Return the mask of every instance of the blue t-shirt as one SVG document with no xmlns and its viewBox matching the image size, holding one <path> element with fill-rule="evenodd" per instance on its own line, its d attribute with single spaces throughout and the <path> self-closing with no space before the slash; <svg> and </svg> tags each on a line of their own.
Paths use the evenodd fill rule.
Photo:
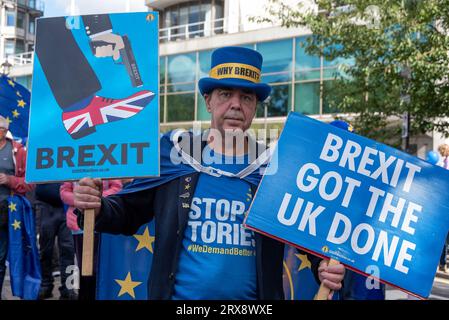
<svg viewBox="0 0 449 320">
<path fill-rule="evenodd" d="M 250 184 L 242 179 L 222 176 L 216 177 L 201 172 L 191 204 L 188 223 L 185 231 L 174 289 L 173 299 L 215 300 L 224 299 L 232 299 L 253 300 L 257 298 L 256 285 L 256 266 L 254 233 L 243 227 L 243 221 L 251 203 L 253 197 Z M 247 167 L 248 157 L 234 158 L 226 157 L 214 153 L 210 148 L 206 147 L 203 153 L 203 165 L 209 165 L 208 161 L 215 162 L 210 166 L 229 172 L 236 173 Z"/>
</svg>

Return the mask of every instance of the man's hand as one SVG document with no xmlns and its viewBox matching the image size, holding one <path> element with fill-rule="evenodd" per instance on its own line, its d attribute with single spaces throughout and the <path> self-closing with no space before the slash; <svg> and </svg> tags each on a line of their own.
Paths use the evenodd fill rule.
<svg viewBox="0 0 449 320">
<path fill-rule="evenodd" d="M 331 300 L 333 295 L 333 291 L 342 289 L 342 283 L 345 273 L 345 268 L 342 264 L 338 264 L 330 266 L 328 266 L 328 260 L 321 260 L 318 270 L 319 279 L 324 286 L 331 290 L 327 300 Z"/>
<path fill-rule="evenodd" d="M 76 208 L 83 209 L 95 209 L 95 217 L 99 214 L 101 207 L 102 183 L 101 179 L 82 178 L 79 182 L 74 188 L 74 204 Z"/>
<path fill-rule="evenodd" d="M 122 37 L 118 35 L 112 33 L 103 34 L 92 38 L 92 44 L 95 44 L 97 42 L 104 42 L 108 45 L 97 46 L 95 52 L 95 56 L 99 58 L 106 57 L 110 57 L 112 56 L 114 60 L 118 60 L 120 57 L 120 50 L 124 48 L 124 43 Z"/>
<path fill-rule="evenodd" d="M 0 185 L 3 185 L 8 183 L 8 179 L 9 180 L 7 175 L 3 173 L 0 173 Z"/>
</svg>

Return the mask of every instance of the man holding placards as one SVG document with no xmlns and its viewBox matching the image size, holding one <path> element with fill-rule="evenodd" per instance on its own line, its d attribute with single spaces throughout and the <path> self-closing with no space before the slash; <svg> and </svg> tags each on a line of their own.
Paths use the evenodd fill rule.
<svg viewBox="0 0 449 320">
<path fill-rule="evenodd" d="M 282 280 L 284 245 L 280 242 L 250 231 L 244 228 L 243 222 L 261 178 L 268 153 L 261 153 L 262 146 L 254 142 L 245 132 L 249 129 L 256 112 L 257 103 L 265 100 L 271 92 L 270 86 L 260 82 L 262 57 L 257 51 L 236 47 L 225 47 L 213 51 L 210 77 L 199 80 L 199 88 L 205 99 L 207 110 L 212 114 L 211 129 L 200 135 L 177 131 L 163 135 L 160 144 L 161 174 L 159 178 L 147 179 L 137 179 L 119 194 L 106 198 L 101 198 L 101 180 L 83 178 L 75 188 L 75 206 L 80 209 L 96 209 L 96 231 L 114 233 L 133 234 L 143 224 L 154 218 L 156 223 L 155 248 L 148 290 L 150 299 L 283 299 Z M 310 257 L 317 278 L 330 290 L 340 290 L 345 268 L 341 265 L 327 267 L 327 262 Z"/>
</svg>

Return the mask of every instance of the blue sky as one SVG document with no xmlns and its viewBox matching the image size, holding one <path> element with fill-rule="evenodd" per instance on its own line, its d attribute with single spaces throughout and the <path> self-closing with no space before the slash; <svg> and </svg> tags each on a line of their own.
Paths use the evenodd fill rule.
<svg viewBox="0 0 449 320">
<path fill-rule="evenodd" d="M 145 0 L 40 0 L 45 3 L 44 17 L 64 16 L 70 14 L 71 3 L 73 2 L 76 15 L 104 13 L 126 12 L 127 7 L 129 2 L 130 11 L 148 11 L 148 7 L 145 6 Z"/>
</svg>

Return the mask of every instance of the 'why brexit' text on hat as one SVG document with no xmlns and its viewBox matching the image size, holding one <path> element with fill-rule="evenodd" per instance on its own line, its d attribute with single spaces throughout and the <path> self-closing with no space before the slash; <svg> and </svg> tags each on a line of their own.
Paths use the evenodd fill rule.
<svg viewBox="0 0 449 320">
<path fill-rule="evenodd" d="M 202 95 L 208 94 L 217 88 L 236 88 L 252 90 L 254 91 L 259 101 L 264 101 L 269 95 L 271 91 L 271 87 L 267 84 L 260 82 L 261 74 L 261 70 L 263 59 L 260 53 L 251 49 L 240 47 L 225 47 L 215 50 L 212 54 L 210 76 L 199 80 L 199 89 Z"/>
</svg>

